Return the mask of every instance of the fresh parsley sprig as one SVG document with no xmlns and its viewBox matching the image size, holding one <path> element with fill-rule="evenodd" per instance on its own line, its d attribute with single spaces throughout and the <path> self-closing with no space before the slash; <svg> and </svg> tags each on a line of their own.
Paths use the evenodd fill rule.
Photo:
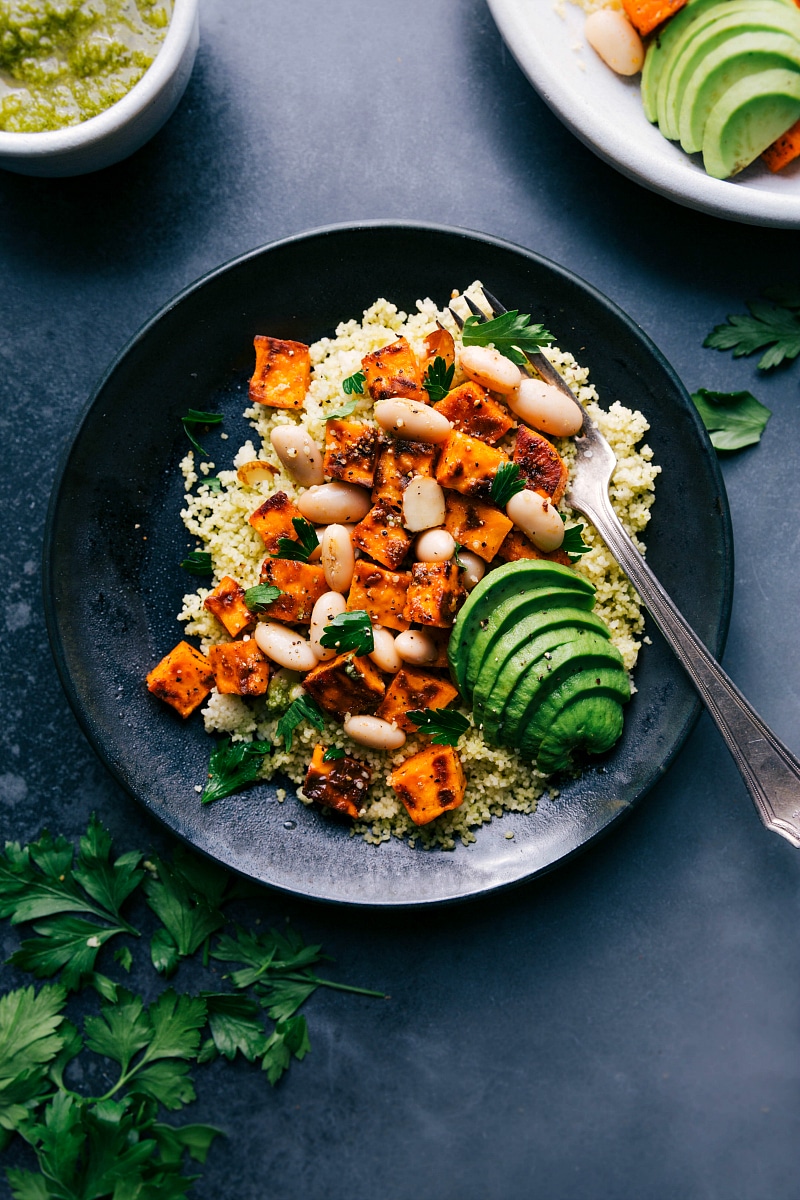
<svg viewBox="0 0 800 1200">
<path fill-rule="evenodd" d="M 274 585 L 260 584 L 245 590 L 243 599 L 246 606 L 253 613 L 262 613 L 283 594 L 280 588 Z"/>
<path fill-rule="evenodd" d="M 711 442 L 718 451 L 734 451 L 758 443 L 772 413 L 748 391 L 725 393 L 701 389 L 691 395 L 704 424 L 709 432 Z"/>
<path fill-rule="evenodd" d="M 196 410 L 190 408 L 187 413 L 182 419 L 182 424 L 187 437 L 192 445 L 201 455 L 208 458 L 208 454 L 200 444 L 195 436 L 195 430 L 202 428 L 209 429 L 223 422 L 223 416 L 219 414 Z"/>
<path fill-rule="evenodd" d="M 257 779 L 265 756 L 271 752 L 271 743 L 260 741 L 234 743 L 229 739 L 223 739 L 216 746 L 210 757 L 207 783 L 201 796 L 201 803 L 207 804 L 225 797 L 253 782 Z"/>
<path fill-rule="evenodd" d="M 371 618 L 365 610 L 350 610 L 337 615 L 325 628 L 320 638 L 320 642 L 323 647 L 334 649 L 339 653 L 354 651 L 359 656 L 371 653 L 374 649 L 374 636 Z"/>
<path fill-rule="evenodd" d="M 769 370 L 800 355 L 800 296 L 793 290 L 775 289 L 764 293 L 774 302 L 748 301 L 749 314 L 729 315 L 725 324 L 717 325 L 704 340 L 703 346 L 722 350 L 732 350 L 734 357 L 747 356 L 761 350 L 765 350 L 757 365 L 761 370 Z"/>
<path fill-rule="evenodd" d="M 427 391 L 431 402 L 435 403 L 445 398 L 452 387 L 455 369 L 455 363 L 448 365 L 445 359 L 440 356 L 436 356 L 433 362 L 428 368 L 422 383 L 423 388 Z"/>
<path fill-rule="evenodd" d="M 501 464 L 493 478 L 490 493 L 492 502 L 503 510 L 513 496 L 524 490 L 525 482 L 517 465 L 509 462 Z"/>
<path fill-rule="evenodd" d="M 291 751 L 294 731 L 301 724 L 305 722 L 311 725 L 320 732 L 324 729 L 324 718 L 316 702 L 311 696 L 304 694 L 293 701 L 290 706 L 277 723 L 276 734 L 283 739 L 286 751 Z"/>
<path fill-rule="evenodd" d="M 422 732 L 431 736 L 433 744 L 455 746 L 460 738 L 470 727 L 470 723 L 466 717 L 458 711 L 440 708 L 441 709 L 412 710 L 406 714 L 409 720 Z"/>
<path fill-rule="evenodd" d="M 366 374 L 361 370 L 359 370 L 344 379 L 342 383 L 342 389 L 346 395 L 362 395 L 366 378 Z"/>
<path fill-rule="evenodd" d="M 560 548 L 567 554 L 571 562 L 577 562 L 584 554 L 589 553 L 591 548 L 583 541 L 582 534 L 584 527 L 582 523 L 565 529 L 564 533 L 564 537 Z M 562 519 L 565 523 L 566 518 L 562 515 Z"/>
<path fill-rule="evenodd" d="M 291 522 L 298 536 L 298 540 L 282 537 L 278 539 L 276 551 L 270 556 L 274 558 L 307 563 L 311 554 L 319 547 L 319 539 L 313 526 L 304 517 L 294 517 Z"/>
<path fill-rule="evenodd" d="M 209 552 L 194 550 L 187 557 L 180 562 L 180 566 L 185 570 L 191 574 L 200 576 L 212 574 L 213 570 L 212 556 Z"/>
<path fill-rule="evenodd" d="M 527 363 L 526 354 L 538 352 L 542 346 L 550 345 L 554 340 L 553 335 L 540 324 L 530 324 L 531 317 L 516 310 L 511 310 L 483 323 L 475 314 L 466 319 L 462 333 L 462 341 L 465 346 L 487 346 L 492 345 L 502 354 L 521 367 Z"/>
</svg>

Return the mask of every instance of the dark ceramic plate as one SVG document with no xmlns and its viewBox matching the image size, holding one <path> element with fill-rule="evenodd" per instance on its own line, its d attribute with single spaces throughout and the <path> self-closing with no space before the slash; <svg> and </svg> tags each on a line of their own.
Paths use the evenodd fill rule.
<svg viewBox="0 0 800 1200">
<path fill-rule="evenodd" d="M 252 360 L 252 338 L 258 331 L 311 343 L 383 295 L 406 309 L 427 295 L 441 302 L 477 277 L 509 306 L 533 313 L 590 371 L 605 406 L 617 399 L 641 409 L 652 425 L 648 439 L 662 468 L 647 543 L 651 566 L 705 642 L 719 654 L 727 630 L 732 582 L 732 545 L 727 503 L 717 461 L 689 398 L 671 368 L 639 328 L 607 299 L 562 268 L 519 247 L 463 231 L 412 224 L 373 223 L 318 231 L 257 250 L 203 278 L 155 316 L 135 337 L 108 371 L 79 423 L 56 482 L 50 506 L 45 554 L 47 624 L 64 687 L 89 741 L 121 784 L 179 836 L 231 868 L 287 892 L 344 903 L 387 906 L 425 904 L 474 896 L 541 874 L 586 845 L 616 822 L 660 777 L 684 741 L 699 711 L 695 694 L 657 632 L 641 655 L 623 737 L 613 752 L 531 816 L 509 816 L 479 830 L 476 844 L 447 852 L 413 850 L 396 839 L 376 849 L 290 797 L 279 805 L 274 784 L 262 785 L 202 809 L 195 788 L 205 769 L 211 744 L 198 714 L 185 722 L 145 691 L 144 675 L 179 639 L 175 614 L 192 581 L 177 565 L 191 543 L 179 519 L 184 484 L 177 466 L 187 447 L 179 418 L 191 407 L 223 411 L 231 454 L 250 430 L 241 417 Z"/>
</svg>

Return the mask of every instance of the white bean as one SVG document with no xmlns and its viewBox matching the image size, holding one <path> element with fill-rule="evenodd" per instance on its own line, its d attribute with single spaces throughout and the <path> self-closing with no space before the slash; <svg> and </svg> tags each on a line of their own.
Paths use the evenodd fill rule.
<svg viewBox="0 0 800 1200">
<path fill-rule="evenodd" d="M 271 431 L 270 438 L 273 448 L 286 471 L 301 485 L 306 487 L 322 484 L 324 479 L 322 454 L 307 432 L 302 426 L 292 425 L 279 425 Z"/>
<path fill-rule="evenodd" d="M 297 507 L 303 516 L 309 521 L 322 524 L 332 523 L 355 522 L 362 520 L 371 507 L 370 493 L 363 488 L 350 484 L 337 481 L 309 487 L 297 500 Z"/>
<path fill-rule="evenodd" d="M 422 630 L 409 630 L 399 633 L 395 640 L 395 649 L 404 662 L 417 665 L 428 665 L 436 661 L 438 657 L 438 649 L 432 637 L 426 632 Z"/>
<path fill-rule="evenodd" d="M 342 524 L 330 524 L 323 533 L 321 560 L 327 584 L 333 592 L 345 593 L 349 591 L 355 567 L 355 554 L 349 530 Z"/>
<path fill-rule="evenodd" d="M 280 666 L 299 671 L 309 671 L 319 664 L 309 641 L 290 628 L 273 621 L 262 621 L 256 627 L 254 637 L 259 647 L 265 655 Z"/>
<path fill-rule="evenodd" d="M 432 528 L 422 533 L 417 538 L 414 550 L 415 560 L 422 562 L 443 562 L 452 559 L 455 552 L 456 542 L 452 535 L 446 530 L 439 528 Z"/>
<path fill-rule="evenodd" d="M 389 630 L 379 626 L 373 626 L 374 650 L 368 655 L 381 670 L 395 675 L 402 667 L 402 660 L 395 646 L 395 639 Z"/>
<path fill-rule="evenodd" d="M 553 551 L 561 545 L 564 537 L 564 526 L 560 515 L 549 497 L 530 490 L 525 490 L 513 496 L 506 506 L 506 514 L 533 542 L 537 547 L 545 552 Z"/>
<path fill-rule="evenodd" d="M 318 660 L 328 660 L 335 657 L 338 653 L 336 649 L 322 646 L 320 640 L 325 628 L 329 624 L 346 609 L 346 598 L 338 591 L 329 591 L 321 596 L 316 602 L 313 608 L 309 628 L 309 638 L 312 649 Z"/>
<path fill-rule="evenodd" d="M 403 494 L 402 508 L 403 512 L 403 524 L 408 531 L 416 532 L 441 526 L 444 522 L 446 513 L 444 491 L 434 478 L 416 475 L 411 478 Z"/>
<path fill-rule="evenodd" d="M 408 399 L 390 398 L 376 402 L 374 406 L 374 416 L 379 426 L 387 433 L 406 439 L 436 444 L 445 441 L 452 431 L 452 426 L 445 416 L 424 403 Z"/>
<path fill-rule="evenodd" d="M 343 723 L 344 732 L 353 740 L 364 746 L 380 750 L 392 750 L 400 748 L 406 741 L 406 734 L 395 725 L 376 717 L 359 715 L 351 717 Z"/>
<path fill-rule="evenodd" d="M 603 9 L 591 13 L 587 18 L 585 24 L 585 35 L 588 42 L 600 57 L 613 71 L 624 76 L 631 76 L 641 71 L 644 61 L 644 47 L 638 32 L 622 12 Z"/>
<path fill-rule="evenodd" d="M 557 437 L 572 436 L 580 431 L 583 421 L 583 415 L 578 404 L 554 386 L 538 379 L 527 377 L 522 379 L 517 390 L 507 396 L 507 403 L 512 412 L 527 424 L 540 431 Z"/>
<path fill-rule="evenodd" d="M 519 385 L 521 374 L 519 367 L 494 348 L 481 346 L 468 346 L 461 349 L 460 356 L 460 364 L 465 374 L 475 382 L 495 392 L 503 394 L 510 393 Z"/>
<path fill-rule="evenodd" d="M 460 549 L 457 555 L 464 569 L 461 574 L 461 579 L 467 591 L 471 591 L 480 581 L 485 573 L 486 565 L 482 559 L 472 552 Z"/>
</svg>

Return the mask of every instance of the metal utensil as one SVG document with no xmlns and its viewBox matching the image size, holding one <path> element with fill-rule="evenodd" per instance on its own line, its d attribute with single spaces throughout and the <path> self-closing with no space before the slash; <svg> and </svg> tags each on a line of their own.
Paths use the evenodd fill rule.
<svg viewBox="0 0 800 1200">
<path fill-rule="evenodd" d="M 591 521 L 639 594 L 650 615 L 695 686 L 717 726 L 741 774 L 763 823 L 800 849 L 800 762 L 766 725 L 690 627 L 642 557 L 612 507 L 607 490 L 617 462 L 613 450 L 563 378 L 540 351 L 526 355 L 534 374 L 569 396 L 582 412 L 582 431 L 575 439 L 577 453 L 567 496 L 568 504 Z M 483 294 L 493 317 L 508 311 L 484 288 Z M 462 297 L 480 323 L 490 318 L 467 296 Z M 463 319 L 450 305 L 450 311 L 460 328 L 465 324 Z"/>
</svg>

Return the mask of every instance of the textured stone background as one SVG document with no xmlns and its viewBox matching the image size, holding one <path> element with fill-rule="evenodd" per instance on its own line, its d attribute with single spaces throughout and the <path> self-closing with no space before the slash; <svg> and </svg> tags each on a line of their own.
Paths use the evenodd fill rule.
<svg viewBox="0 0 800 1200">
<path fill-rule="evenodd" d="M 106 364 L 150 313 L 206 270 L 260 243 L 330 222 L 390 216 L 456 224 L 508 238 L 557 260 L 608 294 L 644 327 L 690 388 L 752 389 L 775 413 L 761 446 L 724 462 L 736 544 L 736 591 L 725 666 L 780 735 L 799 751 L 797 436 L 799 367 L 761 380 L 753 362 L 701 349 L 704 333 L 768 284 L 796 278 L 800 234 L 737 226 L 676 207 L 618 176 L 564 130 L 518 72 L 481 0 L 277 4 L 276 0 L 202 0 L 202 46 L 188 94 L 165 129 L 132 159 L 93 177 L 53 182 L 0 175 L 0 348 L 2 676 L 5 716 L 0 733 L 0 824 L 3 836 L 28 839 L 44 824 L 75 836 L 96 809 L 123 847 L 165 847 L 167 838 L 110 779 L 83 738 L 61 693 L 45 637 L 40 594 L 40 543 L 51 480 L 75 418 Z M 220 1123 L 231 1135 L 213 1148 L 198 1197 L 304 1200 L 370 1198 L 621 1200 L 788 1200 L 797 1195 L 796 1151 L 800 1113 L 797 907 L 800 855 L 762 827 L 713 725 L 704 717 L 666 778 L 610 839 L 544 881 L 490 900 L 438 912 L 373 915 L 291 901 L 265 891 L 248 917 L 288 917 L 337 958 L 340 977 L 390 992 L 385 1003 L 323 993 L 306 1007 L 314 1052 L 274 1091 L 246 1064 L 205 1071 L 192 1118 Z M 0 937 L 4 958 L 17 943 L 6 925 Z M 3 967 L 0 984 L 13 987 L 19 978 Z"/>
</svg>

